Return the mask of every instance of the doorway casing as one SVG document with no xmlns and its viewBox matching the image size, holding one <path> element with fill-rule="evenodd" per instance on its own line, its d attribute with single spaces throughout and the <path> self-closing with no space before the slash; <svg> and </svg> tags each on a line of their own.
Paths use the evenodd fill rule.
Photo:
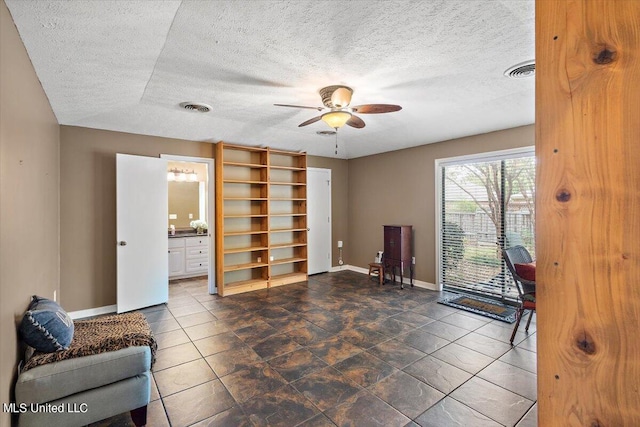
<svg viewBox="0 0 640 427">
<path fill-rule="evenodd" d="M 212 224 L 215 217 L 215 173 L 215 163 L 214 159 L 209 158 L 185 156 L 161 154 L 160 157 L 167 160 L 194 163 L 203 163 L 207 164 L 207 198 L 206 202 L 207 208 L 207 218 L 208 224 Z M 208 277 L 208 290 L 209 294 L 213 294 L 217 293 L 217 286 L 215 280 L 215 246 L 211 240 L 216 238 L 215 233 L 215 229 L 209 225 L 209 239 L 208 246 L 209 254 Z M 168 217 L 168 209 L 167 214 Z"/>
</svg>

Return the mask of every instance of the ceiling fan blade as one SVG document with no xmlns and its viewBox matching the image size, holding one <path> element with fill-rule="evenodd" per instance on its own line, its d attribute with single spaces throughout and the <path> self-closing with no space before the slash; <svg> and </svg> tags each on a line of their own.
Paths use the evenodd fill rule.
<svg viewBox="0 0 640 427">
<path fill-rule="evenodd" d="M 355 128 L 361 128 L 365 127 L 365 125 L 364 121 L 360 118 L 354 115 L 350 116 L 352 117 L 345 123 L 348 125 Z"/>
<path fill-rule="evenodd" d="M 311 109 L 319 111 L 322 111 L 323 109 L 322 107 L 318 107 L 302 106 L 295 105 L 281 104 L 274 104 L 274 106 L 289 107 L 294 108 Z"/>
<path fill-rule="evenodd" d="M 297 126 L 300 127 L 306 126 L 308 125 L 316 122 L 320 120 L 321 120 L 322 116 L 317 116 L 304 122 Z"/>
<path fill-rule="evenodd" d="M 402 107 L 398 105 L 384 104 L 367 104 L 363 105 L 356 106 L 351 109 L 355 112 L 362 114 L 373 114 L 386 113 L 398 111 L 402 109 Z"/>
</svg>

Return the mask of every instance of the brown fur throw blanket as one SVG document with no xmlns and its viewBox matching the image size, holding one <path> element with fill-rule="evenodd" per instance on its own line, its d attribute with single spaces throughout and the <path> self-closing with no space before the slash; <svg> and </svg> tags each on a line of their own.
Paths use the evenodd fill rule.
<svg viewBox="0 0 640 427">
<path fill-rule="evenodd" d="M 79 357 L 114 351 L 133 346 L 150 346 L 153 364 L 155 360 L 157 345 L 150 327 L 142 313 L 125 313 L 125 314 L 105 316 L 87 320 L 74 321 L 75 329 L 74 336 L 70 346 L 67 350 L 45 353 L 37 351 L 27 360 L 22 369 L 24 371 L 48 363 Z"/>
</svg>

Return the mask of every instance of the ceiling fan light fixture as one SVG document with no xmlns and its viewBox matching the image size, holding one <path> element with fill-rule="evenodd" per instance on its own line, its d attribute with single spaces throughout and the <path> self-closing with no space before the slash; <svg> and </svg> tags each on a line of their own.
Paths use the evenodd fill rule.
<svg viewBox="0 0 640 427">
<path fill-rule="evenodd" d="M 331 94 L 331 102 L 335 108 L 343 108 L 347 107 L 350 103 L 352 94 L 352 90 L 346 87 L 339 87 Z"/>
<path fill-rule="evenodd" d="M 342 111 L 334 111 L 323 114 L 321 118 L 326 123 L 332 128 L 337 129 L 345 125 L 352 115 L 348 112 Z"/>
</svg>

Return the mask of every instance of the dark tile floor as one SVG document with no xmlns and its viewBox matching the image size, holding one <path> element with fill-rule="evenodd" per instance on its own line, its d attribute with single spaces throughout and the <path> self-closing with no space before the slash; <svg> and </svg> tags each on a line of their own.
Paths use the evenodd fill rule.
<svg viewBox="0 0 640 427">
<path fill-rule="evenodd" d="M 184 280 L 170 284 L 170 303 L 143 310 L 157 338 L 159 349 L 153 370 L 152 401 L 149 407 L 149 426 L 374 426 L 511 426 L 528 427 L 536 425 L 536 331 L 535 317 L 528 334 L 518 332 L 513 348 L 509 344 L 512 325 L 437 304 L 439 293 L 416 288 L 401 289 L 388 284 L 382 287 L 365 275 L 348 271 L 311 276 L 307 282 L 223 298 L 207 294 L 204 280 Z M 94 425 L 132 425 L 127 413 Z"/>
</svg>

